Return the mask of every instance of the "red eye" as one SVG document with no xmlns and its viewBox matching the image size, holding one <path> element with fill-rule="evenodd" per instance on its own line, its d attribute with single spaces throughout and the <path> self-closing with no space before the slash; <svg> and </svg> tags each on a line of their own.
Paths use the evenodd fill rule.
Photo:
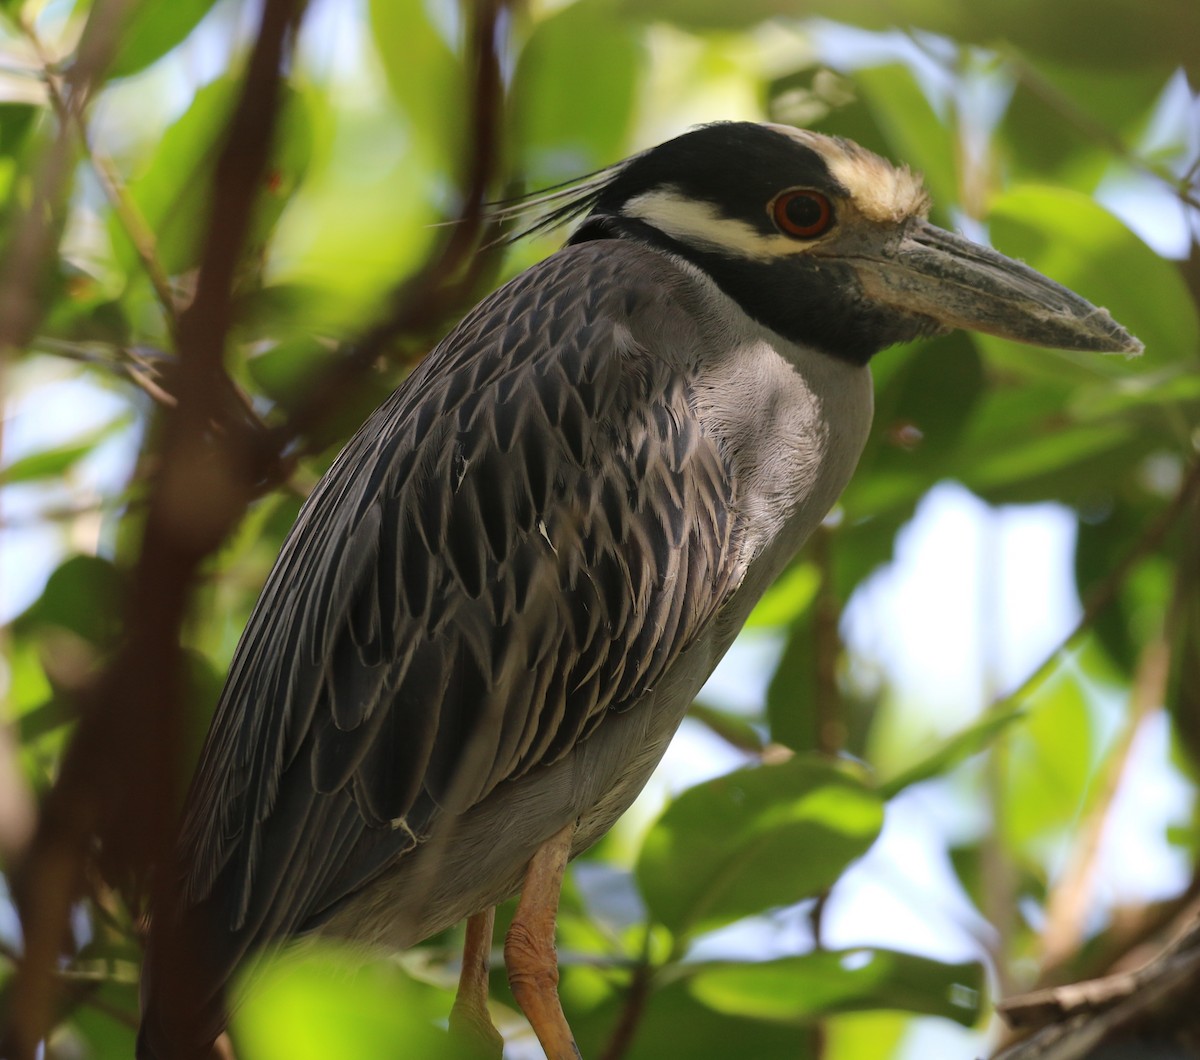
<svg viewBox="0 0 1200 1060">
<path fill-rule="evenodd" d="M 834 221 L 833 209 L 827 197 L 821 193 L 811 189 L 792 189 L 782 193 L 772 200 L 770 211 L 775 224 L 785 234 L 799 238 L 810 239 L 821 235 L 831 227 Z"/>
</svg>

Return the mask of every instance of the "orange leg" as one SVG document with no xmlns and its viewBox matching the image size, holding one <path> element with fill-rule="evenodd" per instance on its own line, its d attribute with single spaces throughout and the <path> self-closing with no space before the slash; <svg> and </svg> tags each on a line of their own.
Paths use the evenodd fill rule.
<svg viewBox="0 0 1200 1060">
<path fill-rule="evenodd" d="M 472 916 L 467 921 L 463 959 L 457 995 L 449 1017 L 451 1031 L 481 1046 L 486 1056 L 499 1058 L 503 1050 L 503 1040 L 490 1019 L 487 1007 L 489 988 L 489 959 L 493 936 L 495 913 L 494 907 Z"/>
<path fill-rule="evenodd" d="M 570 852 L 575 826 L 573 822 L 544 843 L 531 859 L 515 917 L 506 937 L 504 951 L 508 977 L 514 996 L 536 1034 L 549 1060 L 580 1060 L 580 1053 L 562 1010 L 557 991 L 559 977 L 554 939 L 558 904 L 563 874 Z"/>
</svg>

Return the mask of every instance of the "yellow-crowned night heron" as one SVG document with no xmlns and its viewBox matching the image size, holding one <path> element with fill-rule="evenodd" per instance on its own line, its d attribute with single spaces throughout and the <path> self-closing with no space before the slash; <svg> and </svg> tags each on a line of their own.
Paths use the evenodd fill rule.
<svg viewBox="0 0 1200 1060">
<path fill-rule="evenodd" d="M 357 433 L 305 504 L 241 640 L 187 803 L 181 834 L 179 908 L 159 911 L 151 936 L 139 1057 L 203 1056 L 225 1024 L 224 988 L 239 961 L 268 942 L 317 931 L 402 948 L 470 917 L 458 1016 L 483 1023 L 492 907 L 520 890 L 523 896 L 504 950 L 515 994 L 552 1060 L 579 1055 L 557 1000 L 553 929 L 564 863 L 603 835 L 639 793 L 695 696 L 764 590 L 832 507 L 855 467 L 872 418 L 869 358 L 888 345 L 958 327 L 1064 349 L 1137 352 L 1141 346 L 1106 313 L 1025 266 L 931 225 L 920 179 L 847 141 L 776 125 L 727 123 L 698 128 L 546 199 L 551 222 L 585 217 L 565 248 L 512 280 L 473 309 Z"/>
</svg>

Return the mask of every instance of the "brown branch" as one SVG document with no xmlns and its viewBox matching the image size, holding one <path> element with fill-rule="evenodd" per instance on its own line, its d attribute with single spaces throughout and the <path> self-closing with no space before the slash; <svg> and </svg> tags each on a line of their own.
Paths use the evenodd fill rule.
<svg viewBox="0 0 1200 1060">
<path fill-rule="evenodd" d="M 267 0 L 242 92 L 215 172 L 211 216 L 194 299 L 178 320 L 179 374 L 167 389 L 179 403 L 162 415 L 154 457 L 159 470 L 149 498 L 142 547 L 127 600 L 126 643 L 80 710 L 81 721 L 67 751 L 26 865 L 18 879 L 28 952 L 11 993 L 15 1019 L 6 1055 L 25 1060 L 51 1025 L 57 988 L 51 969 L 65 941 L 66 910 L 82 889 L 86 851 L 98 836 L 107 875 L 127 884 L 164 860 L 171 848 L 183 733 L 180 637 L 198 567 L 229 533 L 254 495 L 283 479 L 279 448 L 323 420 L 340 395 L 398 334 L 431 328 L 463 298 L 471 297 L 492 260 L 475 252 L 484 221 L 483 205 L 497 166 L 501 90 L 496 31 L 504 0 L 479 3 L 473 33 L 475 76 L 472 155 L 460 221 L 424 271 L 398 292 L 394 313 L 366 335 L 352 356 L 319 385 L 286 430 L 268 438 L 245 421 L 226 423 L 227 395 L 232 385 L 222 366 L 226 340 L 233 318 L 232 292 L 255 199 L 265 168 L 278 105 L 281 62 L 303 6 L 302 0 Z M 154 900 L 161 909 L 171 898 L 160 878 Z M 161 954 L 164 962 L 183 962 L 183 954 Z"/>
<path fill-rule="evenodd" d="M 631 1047 L 637 1030 L 644 1015 L 651 992 L 654 970 L 650 960 L 652 936 L 651 925 L 646 924 L 643 948 L 638 963 L 634 966 L 619 1017 L 600 1060 L 622 1060 Z"/>
<path fill-rule="evenodd" d="M 1178 1043 L 1184 1037 L 1194 1047 L 1200 1037 L 1194 1001 L 1200 984 L 1200 905 L 1192 903 L 1181 917 L 1173 939 L 1156 956 L 1138 968 L 1089 981 L 1039 990 L 1001 1003 L 997 1009 L 1012 1027 L 1036 1030 L 1032 1036 L 997 1054 L 996 1060 L 1085 1060 L 1103 1043 L 1126 1043 L 1132 1056 L 1149 1039 Z"/>
<path fill-rule="evenodd" d="M 178 407 L 164 415 L 159 431 L 160 472 L 151 489 L 142 546 L 126 602 L 126 639 L 109 668 L 81 704 L 81 720 L 63 758 L 59 779 L 45 800 L 41 822 L 16 883 L 27 953 L 12 985 L 10 1034 L 4 1056 L 30 1060 L 53 1023 L 58 989 L 54 966 L 66 943 L 68 907 L 84 889 L 85 865 L 97 838 L 109 876 L 127 883 L 140 879 L 171 850 L 184 732 L 183 662 L 179 646 L 191 589 L 201 561 L 217 547 L 244 511 L 263 472 L 263 446 L 249 431 L 212 434 L 208 425 L 220 416 L 228 385 L 222 362 L 232 318 L 233 285 L 273 138 L 283 64 L 303 7 L 301 0 L 266 0 L 240 98 L 215 170 L 211 213 L 194 302 L 179 319 L 180 381 Z"/>
</svg>

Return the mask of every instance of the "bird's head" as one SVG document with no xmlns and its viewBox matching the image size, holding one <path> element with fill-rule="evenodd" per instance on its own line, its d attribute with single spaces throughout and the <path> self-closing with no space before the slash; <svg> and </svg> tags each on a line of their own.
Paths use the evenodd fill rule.
<svg viewBox="0 0 1200 1060">
<path fill-rule="evenodd" d="M 1136 353 L 1142 346 L 1103 310 L 1025 265 L 927 222 L 929 199 L 918 176 L 846 140 L 781 125 L 731 121 L 700 127 L 595 175 L 572 193 L 550 196 L 557 219 L 587 213 L 571 242 L 613 237 L 642 240 L 682 256 L 701 268 L 751 316 L 787 337 L 859 363 L 893 343 L 962 327 L 1029 343 L 1065 349 Z"/>
</svg>

